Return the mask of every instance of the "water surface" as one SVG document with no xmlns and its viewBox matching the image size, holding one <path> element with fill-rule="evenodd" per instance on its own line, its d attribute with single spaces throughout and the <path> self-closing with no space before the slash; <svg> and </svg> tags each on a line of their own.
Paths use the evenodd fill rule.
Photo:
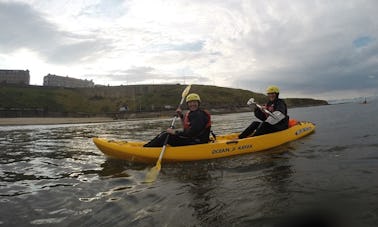
<svg viewBox="0 0 378 227">
<path fill-rule="evenodd" d="M 378 116 L 378 102 L 372 102 L 366 105 L 353 103 L 337 105 L 290 109 L 289 114 L 294 118 L 313 122 L 317 125 L 316 132 L 304 138 L 267 151 L 221 159 L 197 162 L 162 164 L 162 170 L 157 181 L 153 184 L 142 183 L 147 172 L 152 165 L 138 164 L 106 158 L 93 144 L 91 138 L 96 136 L 114 139 L 148 140 L 169 126 L 171 119 L 148 119 L 96 124 L 0 127 L 0 226 L 186 226 L 274 226 L 311 216 L 339 222 L 358 223 L 354 226 L 378 226 Z M 252 119 L 252 113 L 213 115 L 213 130 L 218 134 L 242 131 Z"/>
</svg>

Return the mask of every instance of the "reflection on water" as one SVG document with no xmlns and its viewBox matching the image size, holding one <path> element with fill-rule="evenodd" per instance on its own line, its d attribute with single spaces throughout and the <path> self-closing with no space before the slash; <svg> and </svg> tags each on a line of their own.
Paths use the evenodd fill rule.
<svg viewBox="0 0 378 227">
<path fill-rule="evenodd" d="M 93 144 L 91 138 L 96 136 L 124 140 L 149 140 L 170 124 L 171 119 L 139 120 L 98 124 L 0 127 L 0 207 L 0 224 L 6 226 L 50 225 L 59 226 L 145 226 L 150 225 L 167 226 L 270 226 L 279 223 L 289 217 L 295 217 L 303 211 L 311 211 L 311 207 L 316 206 L 321 208 L 332 206 L 337 207 L 335 215 L 348 212 L 347 207 L 358 207 L 357 211 L 348 217 L 358 221 L 359 226 L 374 226 L 378 224 L 377 212 L 378 184 L 376 180 L 378 171 L 377 138 L 378 119 L 373 119 L 370 113 L 377 111 L 377 104 L 371 103 L 365 107 L 371 109 L 357 111 L 361 119 L 369 115 L 369 121 L 354 121 L 353 114 L 340 114 L 355 111 L 355 104 L 291 109 L 290 115 L 300 120 L 308 120 L 317 123 L 317 129 L 315 133 L 298 141 L 293 142 L 268 151 L 215 160 L 183 163 L 162 163 L 162 170 L 157 181 L 153 184 L 142 183 L 147 172 L 152 165 L 132 163 L 125 161 L 106 158 Z M 213 117 L 214 131 L 219 134 L 241 131 L 252 119 L 252 113 L 218 115 Z M 329 114 L 339 117 L 333 120 Z M 349 206 L 340 206 L 345 203 Z"/>
</svg>

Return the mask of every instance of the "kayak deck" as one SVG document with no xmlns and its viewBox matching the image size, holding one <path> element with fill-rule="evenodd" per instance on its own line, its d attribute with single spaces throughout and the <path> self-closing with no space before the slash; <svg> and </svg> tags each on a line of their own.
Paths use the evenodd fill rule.
<svg viewBox="0 0 378 227">
<path fill-rule="evenodd" d="M 298 122 L 297 124 L 285 130 L 273 133 L 253 137 L 249 137 L 242 139 L 238 139 L 238 133 L 217 136 L 216 140 L 206 144 L 202 144 L 183 146 L 173 147 L 168 145 L 164 154 L 163 162 L 177 162 L 203 160 L 219 158 L 248 153 L 269 149 L 300 138 L 312 133 L 315 129 L 315 125 L 310 122 Z M 105 154 L 109 156 L 134 162 L 154 163 L 159 156 L 162 149 L 161 147 L 142 147 L 147 142 L 138 142 L 118 141 L 101 138 L 93 138 L 93 141 L 98 148 Z"/>
</svg>

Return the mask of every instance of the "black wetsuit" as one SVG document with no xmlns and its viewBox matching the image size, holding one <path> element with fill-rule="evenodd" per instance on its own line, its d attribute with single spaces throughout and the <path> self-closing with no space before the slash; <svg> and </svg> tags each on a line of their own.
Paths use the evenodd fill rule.
<svg viewBox="0 0 378 227">
<path fill-rule="evenodd" d="M 170 134 L 165 131 L 161 133 L 148 143 L 143 146 L 146 147 L 159 147 L 163 146 L 166 138 L 169 134 L 168 144 L 172 146 L 181 146 L 197 144 L 207 143 L 209 142 L 209 138 L 211 127 L 211 123 L 210 114 L 206 111 L 199 109 L 195 111 L 189 111 L 185 116 L 181 116 L 184 123 L 184 131 L 176 131 L 175 135 Z"/>
<path fill-rule="evenodd" d="M 267 109 L 271 112 L 278 111 L 285 115 L 285 118 L 284 118 L 276 124 L 272 125 L 265 121 L 267 118 L 269 116 L 258 108 L 255 109 L 254 113 L 257 118 L 263 122 L 256 121 L 252 122 L 239 136 L 239 138 L 245 138 L 249 136 L 256 130 L 256 132 L 252 136 L 256 136 L 274 132 L 284 130 L 288 128 L 289 117 L 287 114 L 287 107 L 285 102 L 281 99 L 276 98 L 273 102 L 269 101 L 266 105 Z"/>
</svg>

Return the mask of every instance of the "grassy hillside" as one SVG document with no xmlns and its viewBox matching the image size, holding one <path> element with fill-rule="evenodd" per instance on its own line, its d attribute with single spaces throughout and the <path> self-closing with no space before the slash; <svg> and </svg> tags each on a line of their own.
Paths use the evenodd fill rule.
<svg viewBox="0 0 378 227">
<path fill-rule="evenodd" d="M 130 112 L 151 112 L 175 109 L 181 98 L 181 94 L 186 85 L 133 85 L 131 86 L 99 87 L 91 88 L 62 88 L 35 86 L 20 87 L 6 86 L 0 87 L 0 108 L 2 111 L 12 109 L 36 109 L 42 111 L 47 115 L 52 115 L 49 113 L 76 113 L 101 114 L 118 112 L 120 107 L 127 105 Z M 247 101 L 250 97 L 254 97 L 257 102 L 262 103 L 266 102 L 266 95 L 260 94 L 245 90 L 203 85 L 193 85 L 190 92 L 198 93 L 201 97 L 203 107 L 211 109 L 222 109 L 235 110 L 241 107 L 245 107 Z M 288 107 L 328 104 L 324 101 L 309 99 L 287 99 Z"/>
</svg>

